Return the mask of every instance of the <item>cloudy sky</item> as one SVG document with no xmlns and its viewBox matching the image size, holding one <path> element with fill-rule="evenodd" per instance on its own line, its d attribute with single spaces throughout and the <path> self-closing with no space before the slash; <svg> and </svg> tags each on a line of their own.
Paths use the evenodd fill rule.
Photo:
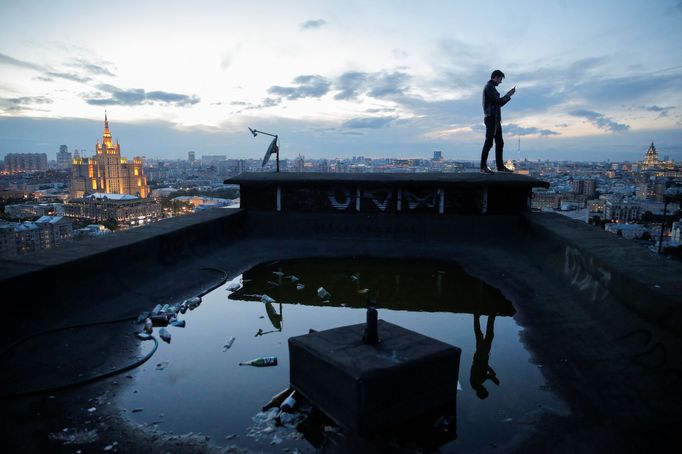
<svg viewBox="0 0 682 454">
<path fill-rule="evenodd" d="M 483 137 L 481 90 L 493 69 L 502 69 L 507 77 L 499 88 L 502 94 L 516 84 L 518 94 L 502 109 L 508 159 L 639 160 L 652 140 L 661 154 L 682 161 L 682 2 L 678 0 L 606 1 L 558 0 L 501 2 L 449 1 L 206 1 L 0 1 L 0 6 L 0 157 L 11 152 L 44 152 L 53 160 L 61 143 L 93 155 L 106 108 L 114 138 L 120 140 L 123 156 L 143 155 L 150 158 L 186 158 L 190 149 L 198 155 L 223 154 L 231 158 L 262 157 L 269 139 L 250 136 L 247 126 L 281 135 L 282 158 L 305 157 L 400 156 L 429 157 L 438 149 L 449 159 L 478 159 Z"/>
</svg>

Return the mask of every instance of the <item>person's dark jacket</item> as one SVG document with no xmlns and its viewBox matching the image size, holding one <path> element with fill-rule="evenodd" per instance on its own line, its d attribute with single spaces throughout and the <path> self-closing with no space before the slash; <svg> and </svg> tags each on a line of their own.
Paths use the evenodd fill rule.
<svg viewBox="0 0 682 454">
<path fill-rule="evenodd" d="M 493 117 L 501 119 L 501 107 L 505 105 L 511 98 L 511 97 L 507 95 L 500 97 L 500 95 L 493 80 L 489 80 L 485 86 L 483 91 L 482 102 L 484 114 L 485 117 Z"/>
</svg>

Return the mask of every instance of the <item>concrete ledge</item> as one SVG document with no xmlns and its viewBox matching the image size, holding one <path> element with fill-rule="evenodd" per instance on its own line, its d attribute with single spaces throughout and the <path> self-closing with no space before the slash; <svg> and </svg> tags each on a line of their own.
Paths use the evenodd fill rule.
<svg viewBox="0 0 682 454">
<path fill-rule="evenodd" d="M 257 211 L 248 211 L 246 216 L 248 235 L 269 237 L 305 235 L 309 237 L 324 239 L 344 238 L 373 239 L 380 241 L 429 241 L 433 240 L 448 241 L 504 241 L 507 233 L 518 232 L 522 227 L 522 219 L 517 215 L 454 215 L 444 216 L 436 214 L 413 214 L 409 215 L 385 213 L 315 213 L 285 212 L 277 213 Z"/>
<path fill-rule="evenodd" d="M 225 243 L 244 236 L 243 225 L 244 211 L 236 209 L 215 209 L 196 214 L 164 220 L 144 227 L 125 231 L 103 238 L 93 238 L 74 243 L 62 248 L 0 261 L 0 284 L 5 294 L 19 294 L 27 304 L 10 306 L 12 311 L 30 312 L 34 304 L 48 297 L 57 301 L 84 300 L 83 294 L 96 287 L 98 298 L 104 298 L 121 292 L 125 278 L 142 280 L 207 251 L 218 243 Z"/>
<path fill-rule="evenodd" d="M 583 223 L 557 214 L 543 213 L 524 213 L 523 218 L 531 235 L 547 242 L 539 242 L 549 249 L 548 257 L 575 288 L 581 291 L 592 301 L 597 303 L 612 295 L 638 314 L 682 337 L 682 264 L 649 252 L 641 246 Z"/>
</svg>

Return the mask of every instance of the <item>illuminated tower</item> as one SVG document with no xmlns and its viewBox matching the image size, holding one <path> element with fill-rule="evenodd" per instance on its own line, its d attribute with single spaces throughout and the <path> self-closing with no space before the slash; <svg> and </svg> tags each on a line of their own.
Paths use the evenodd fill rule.
<svg viewBox="0 0 682 454">
<path fill-rule="evenodd" d="M 96 155 L 91 158 L 74 159 L 73 164 L 71 192 L 72 197 L 82 197 L 87 194 L 94 193 L 129 194 L 144 198 L 149 195 L 149 188 L 143 167 L 143 161 L 141 157 L 135 157 L 132 163 L 121 157 L 119 142 L 114 145 L 109 127 L 107 114 L 105 110 L 104 131 L 101 144 L 97 138 L 96 149 Z"/>
<path fill-rule="evenodd" d="M 645 169 L 657 167 L 660 163 L 656 149 L 653 142 L 652 142 L 645 154 L 645 158 L 641 163 L 641 168 Z"/>
</svg>

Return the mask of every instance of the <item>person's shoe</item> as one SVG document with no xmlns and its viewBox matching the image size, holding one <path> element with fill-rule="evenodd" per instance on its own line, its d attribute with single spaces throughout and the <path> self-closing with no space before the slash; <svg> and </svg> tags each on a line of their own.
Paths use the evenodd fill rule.
<svg viewBox="0 0 682 454">
<path fill-rule="evenodd" d="M 480 170 L 481 173 L 488 174 L 492 174 L 494 173 L 490 168 L 486 166 L 487 167 L 482 167 Z"/>
<path fill-rule="evenodd" d="M 501 172 L 508 172 L 513 173 L 513 170 L 510 169 L 505 167 L 500 167 L 496 169 L 498 170 L 496 171 Z"/>
</svg>

